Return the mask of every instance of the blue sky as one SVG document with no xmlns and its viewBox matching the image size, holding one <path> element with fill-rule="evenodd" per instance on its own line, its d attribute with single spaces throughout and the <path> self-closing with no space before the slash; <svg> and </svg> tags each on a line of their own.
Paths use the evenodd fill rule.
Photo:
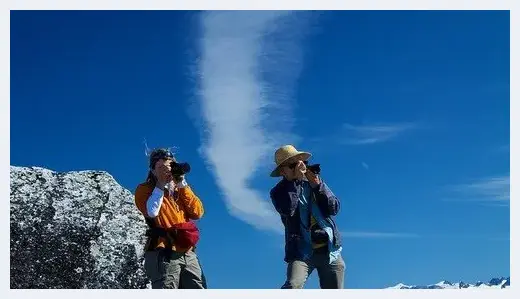
<svg viewBox="0 0 520 299">
<path fill-rule="evenodd" d="M 346 288 L 380 288 L 400 283 L 425 284 L 448 280 L 471 282 L 509 274 L 509 133 L 509 12 L 408 11 L 266 12 L 200 12 L 106 11 L 51 12 L 13 11 L 11 15 L 11 165 L 45 167 L 57 171 L 106 170 L 131 191 L 146 177 L 147 158 L 144 153 L 143 138 L 151 146 L 177 146 L 178 159 L 190 162 L 193 168 L 188 180 L 205 204 L 206 216 L 199 222 L 202 232 L 199 254 L 211 288 L 279 288 L 285 279 L 281 222 L 272 209 L 268 193 L 277 180 L 269 177 L 275 148 L 288 142 L 313 153 L 313 161 L 322 163 L 323 177 L 343 204 L 337 220 L 344 237 L 344 257 L 347 263 Z M 318 288 L 316 272 L 305 287 Z"/>
</svg>

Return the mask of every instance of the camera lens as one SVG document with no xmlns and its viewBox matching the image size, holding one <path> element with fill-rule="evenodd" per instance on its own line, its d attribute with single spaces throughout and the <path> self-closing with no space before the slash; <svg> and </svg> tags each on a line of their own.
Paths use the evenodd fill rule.
<svg viewBox="0 0 520 299">
<path fill-rule="evenodd" d="M 183 163 L 171 162 L 171 171 L 172 175 L 176 176 L 180 176 L 189 173 L 191 169 L 190 165 L 187 163 Z"/>
</svg>

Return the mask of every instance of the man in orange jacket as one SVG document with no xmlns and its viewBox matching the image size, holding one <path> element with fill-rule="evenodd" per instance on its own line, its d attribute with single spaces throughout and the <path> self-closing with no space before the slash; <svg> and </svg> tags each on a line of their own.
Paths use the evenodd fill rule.
<svg viewBox="0 0 520 299">
<path fill-rule="evenodd" d="M 194 251 L 195 245 L 199 238 L 198 230 L 192 220 L 197 220 L 201 218 L 204 212 L 202 203 L 187 183 L 183 175 L 175 177 L 172 173 L 172 163 L 177 163 L 171 152 L 166 149 L 156 149 L 150 154 L 149 165 L 150 169 L 147 180 L 139 185 L 135 192 L 135 203 L 137 207 L 144 216 L 150 229 L 147 233 L 149 237 L 146 245 L 144 266 L 146 274 L 151 281 L 153 288 L 206 288 L 205 279 L 197 256 Z"/>
</svg>

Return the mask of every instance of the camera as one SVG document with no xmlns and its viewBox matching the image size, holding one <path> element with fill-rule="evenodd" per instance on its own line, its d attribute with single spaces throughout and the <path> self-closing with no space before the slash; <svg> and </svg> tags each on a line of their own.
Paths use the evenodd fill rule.
<svg viewBox="0 0 520 299">
<path fill-rule="evenodd" d="M 171 167 L 171 174 L 175 177 L 179 177 L 186 174 L 190 172 L 191 168 L 188 162 L 180 163 L 178 163 L 174 161 L 172 161 L 170 165 Z"/>
<path fill-rule="evenodd" d="M 308 165 L 307 168 L 315 174 L 317 175 L 320 174 L 321 170 L 320 164 L 311 164 L 313 165 Z"/>
</svg>

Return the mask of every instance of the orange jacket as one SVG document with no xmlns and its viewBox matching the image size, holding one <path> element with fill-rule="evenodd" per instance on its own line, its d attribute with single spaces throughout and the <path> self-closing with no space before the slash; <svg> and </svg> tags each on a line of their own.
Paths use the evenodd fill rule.
<svg viewBox="0 0 520 299">
<path fill-rule="evenodd" d="M 194 193 L 189 186 L 182 188 L 176 188 L 175 193 L 175 198 L 171 197 L 166 191 L 157 217 L 153 218 L 157 226 L 166 229 L 171 228 L 173 225 L 189 221 L 190 219 L 195 220 L 200 219 L 204 213 L 202 202 L 200 200 Z M 148 199 L 153 192 L 154 186 L 148 183 L 142 183 L 136 188 L 135 195 L 135 203 L 137 207 L 144 216 L 148 218 L 148 214 L 146 204 Z M 166 243 L 165 238 L 160 238 L 156 248 L 164 248 Z M 178 251 L 186 251 L 192 248 L 176 248 L 174 244 L 172 249 Z"/>
</svg>

